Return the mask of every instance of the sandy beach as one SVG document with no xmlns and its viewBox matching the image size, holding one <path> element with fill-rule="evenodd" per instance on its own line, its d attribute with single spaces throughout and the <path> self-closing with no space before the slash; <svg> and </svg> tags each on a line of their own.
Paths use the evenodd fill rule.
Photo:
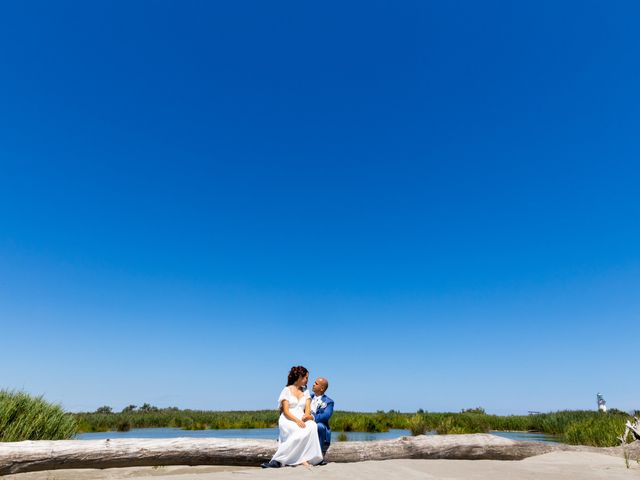
<svg viewBox="0 0 640 480">
<path fill-rule="evenodd" d="M 527 479 L 627 479 L 640 478 L 640 467 L 635 458 L 629 459 L 630 469 L 626 468 L 624 458 L 602 454 L 581 452 L 554 452 L 517 461 L 479 460 L 398 460 L 370 461 L 355 463 L 331 463 L 325 466 L 309 468 L 302 467 L 274 469 L 264 469 L 252 467 L 199 466 L 143 467 L 130 468 L 59 470 L 8 475 L 2 478 L 9 480 L 109 480 L 153 478 L 159 480 L 224 480 L 244 478 L 268 479 L 289 478 L 320 478 L 328 480 L 347 479 L 351 480 L 377 478 L 400 479 L 508 479 L 512 480 Z"/>
</svg>

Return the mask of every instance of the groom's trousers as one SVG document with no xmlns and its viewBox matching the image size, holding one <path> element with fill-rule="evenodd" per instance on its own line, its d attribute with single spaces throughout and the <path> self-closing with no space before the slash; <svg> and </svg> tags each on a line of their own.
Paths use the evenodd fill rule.
<svg viewBox="0 0 640 480">
<path fill-rule="evenodd" d="M 329 433 L 326 425 L 322 423 L 317 423 L 317 427 L 319 440 L 323 456 L 325 455 L 330 445 L 330 433 Z"/>
</svg>

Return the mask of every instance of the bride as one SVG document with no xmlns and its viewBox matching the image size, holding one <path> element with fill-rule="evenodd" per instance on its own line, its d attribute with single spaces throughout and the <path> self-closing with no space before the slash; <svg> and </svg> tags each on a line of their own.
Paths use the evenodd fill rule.
<svg viewBox="0 0 640 480">
<path fill-rule="evenodd" d="M 310 414 L 310 394 L 305 388 L 308 381 L 308 372 L 306 368 L 301 366 L 291 367 L 288 377 L 287 385 L 281 392 L 278 400 L 281 412 L 279 420 L 279 439 L 278 448 L 271 461 L 263 466 L 268 467 L 277 467 L 287 465 L 304 465 L 317 464 L 321 462 L 323 458 L 318 437 L 317 426 Z"/>
</svg>

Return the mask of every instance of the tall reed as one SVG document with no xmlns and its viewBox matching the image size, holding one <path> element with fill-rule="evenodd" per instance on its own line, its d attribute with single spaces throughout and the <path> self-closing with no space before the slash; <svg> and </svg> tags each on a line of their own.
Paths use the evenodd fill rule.
<svg viewBox="0 0 640 480">
<path fill-rule="evenodd" d="M 450 412 L 420 412 L 413 414 L 395 411 L 361 412 L 336 411 L 331 420 L 331 429 L 337 432 L 384 432 L 390 429 L 408 429 L 413 434 L 420 434 L 433 430 L 441 434 L 480 433 L 495 431 L 523 431 L 538 432 L 556 436 L 559 440 L 569 443 L 603 446 L 614 446 L 618 444 L 616 437 L 625 430 L 620 427 L 628 417 L 623 411 L 604 414 L 594 411 L 562 411 L 529 415 L 500 416 L 485 414 L 480 407 L 458 413 Z M 237 429 L 277 427 L 279 413 L 277 410 L 216 412 L 210 411 L 167 409 L 154 408 L 143 411 L 129 409 L 120 413 L 86 413 L 76 414 L 81 431 L 102 431 L 131 428 L 170 427 L 189 429 Z"/>
<path fill-rule="evenodd" d="M 625 417 L 618 415 L 613 415 L 599 414 L 599 415 L 576 422 L 569 425 L 561 437 L 565 443 L 574 444 L 587 445 L 601 447 L 615 446 L 620 444 L 619 437 L 625 429 Z"/>
<path fill-rule="evenodd" d="M 77 433 L 77 423 L 73 416 L 63 411 L 61 407 L 47 402 L 41 397 L 33 397 L 23 392 L 0 390 L 0 441 L 9 442 L 28 440 L 52 440 L 72 438 Z"/>
</svg>

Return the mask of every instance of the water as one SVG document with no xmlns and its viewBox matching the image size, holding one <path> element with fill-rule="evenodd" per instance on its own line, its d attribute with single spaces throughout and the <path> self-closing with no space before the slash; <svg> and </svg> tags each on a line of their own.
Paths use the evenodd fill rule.
<svg viewBox="0 0 640 480">
<path fill-rule="evenodd" d="M 91 440 L 125 438 L 176 438 L 180 437 L 197 438 L 232 438 L 255 439 L 267 439 L 274 440 L 278 438 L 278 428 L 272 428 L 204 430 L 184 430 L 176 428 L 146 428 L 142 429 L 133 429 L 127 432 L 96 432 L 79 434 L 74 438 L 82 440 Z M 410 430 L 393 429 L 386 432 L 373 433 L 363 432 L 346 432 L 348 441 L 368 441 L 392 439 L 410 435 Z M 555 437 L 539 433 L 519 432 L 490 432 L 495 435 L 519 441 L 533 441 L 547 443 L 560 441 Z M 332 431 L 332 438 L 335 443 L 340 432 Z"/>
<path fill-rule="evenodd" d="M 546 443 L 560 443 L 560 438 L 557 436 L 542 433 L 524 432 L 513 432 L 491 431 L 490 433 L 494 435 L 499 436 L 510 439 L 520 441 L 530 441 Z"/>
<path fill-rule="evenodd" d="M 176 438 L 180 437 L 195 438 L 232 438 L 255 439 L 278 439 L 278 428 L 232 429 L 223 429 L 217 430 L 213 429 L 201 430 L 185 430 L 177 428 L 143 428 L 141 429 L 132 429 L 126 432 L 99 432 L 83 433 L 76 436 L 75 439 L 85 440 L 127 438 Z"/>
<path fill-rule="evenodd" d="M 240 429 L 212 430 L 185 430 L 174 428 L 144 428 L 142 429 L 133 429 L 127 432 L 101 432 L 83 433 L 76 436 L 75 439 L 86 440 L 125 438 L 175 438 L 179 437 L 198 438 L 232 438 L 255 439 L 270 439 L 274 440 L 278 438 L 278 428 L 272 428 Z M 391 439 L 411 435 L 408 430 L 395 429 L 387 432 L 374 433 L 362 432 L 348 432 L 347 437 L 349 441 L 365 441 Z M 332 432 L 333 439 L 337 441 L 337 436 L 342 432 Z"/>
</svg>

